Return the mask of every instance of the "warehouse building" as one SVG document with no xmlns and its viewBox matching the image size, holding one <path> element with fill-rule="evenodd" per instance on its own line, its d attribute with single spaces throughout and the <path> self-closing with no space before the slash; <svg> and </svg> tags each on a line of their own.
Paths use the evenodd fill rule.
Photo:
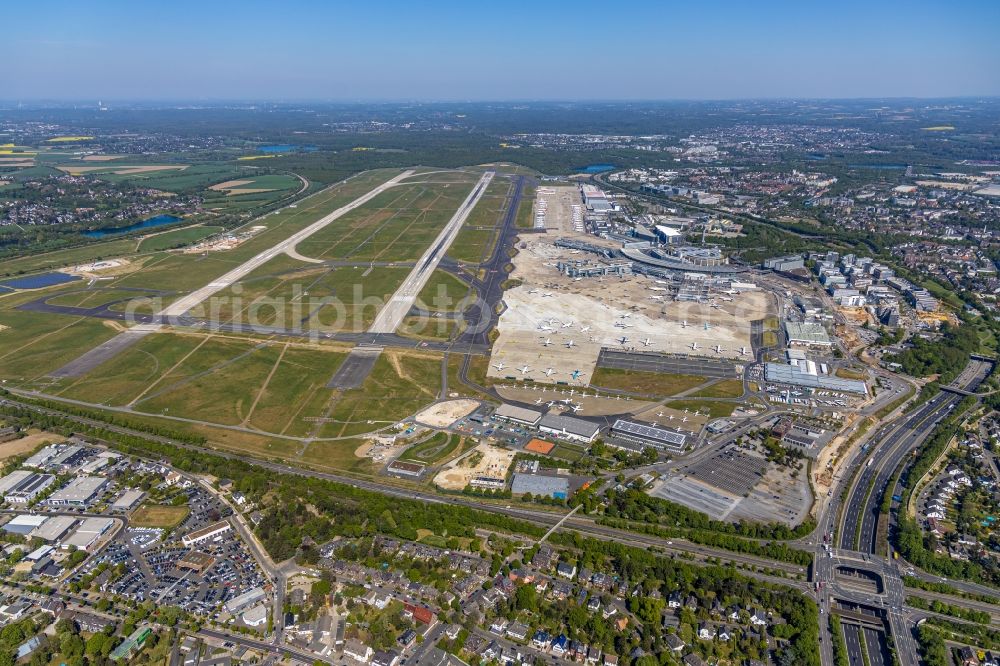
<svg viewBox="0 0 1000 666">
<path fill-rule="evenodd" d="M 529 493 L 535 496 L 544 496 L 559 499 L 567 499 L 569 492 L 569 481 L 566 477 L 535 474 L 516 473 L 513 478 L 511 490 L 513 494 L 518 495 Z"/>
<path fill-rule="evenodd" d="M 237 614 L 257 603 L 264 601 L 265 597 L 265 593 L 262 588 L 256 587 L 227 601 L 224 606 L 226 611 L 232 614 Z"/>
<path fill-rule="evenodd" d="M 83 520 L 81 524 L 73 534 L 62 542 L 62 548 L 68 550 L 75 546 L 79 550 L 89 550 L 104 534 L 110 530 L 114 523 L 114 520 L 109 518 L 91 517 Z"/>
<path fill-rule="evenodd" d="M 228 532 L 232 529 L 229 521 L 223 520 L 194 531 L 182 537 L 182 542 L 184 546 L 191 547 L 200 543 L 214 539 Z"/>
<path fill-rule="evenodd" d="M 765 363 L 765 376 L 767 381 L 802 387 L 867 395 L 867 386 L 865 381 L 844 379 L 829 375 L 809 372 L 803 365 L 791 365 L 775 363 Z"/>
<path fill-rule="evenodd" d="M 24 462 L 24 466 L 32 468 L 41 469 L 50 461 L 58 455 L 65 447 L 60 445 L 49 445 L 44 447 L 31 456 Z"/>
<path fill-rule="evenodd" d="M 548 413 L 538 421 L 539 431 L 565 439 L 589 443 L 594 441 L 600 431 L 600 426 L 585 420 L 568 416 Z"/>
<path fill-rule="evenodd" d="M 647 447 L 652 447 L 659 450 L 683 451 L 686 443 L 686 435 L 672 430 L 652 425 L 622 419 L 618 419 L 612 427 L 608 444 L 612 446 L 619 446 L 619 442 L 630 444 L 633 446 L 619 447 L 634 450 L 633 447 L 637 447 L 641 450 Z"/>
<path fill-rule="evenodd" d="M 6 495 L 7 491 L 13 488 L 32 475 L 33 472 L 26 470 L 17 470 L 6 475 L 0 479 L 0 495 Z"/>
<path fill-rule="evenodd" d="M 825 329 L 821 324 L 814 322 L 799 322 L 785 321 L 785 329 L 789 345 L 812 346 L 828 347 L 832 346 L 832 341 Z"/>
<path fill-rule="evenodd" d="M 5 532 L 26 536 L 30 534 L 45 523 L 47 519 L 44 515 L 20 514 L 16 516 L 4 525 L 3 528 Z"/>
<path fill-rule="evenodd" d="M 8 502 L 16 504 L 27 504 L 44 492 L 55 482 L 56 476 L 49 474 L 41 474 L 29 472 L 27 476 L 7 490 L 4 495 L 4 499 Z"/>
<path fill-rule="evenodd" d="M 111 507 L 112 511 L 123 512 L 127 512 L 131 511 L 139 505 L 145 494 L 142 490 L 136 489 L 128 489 L 123 492 L 121 496 L 117 498 Z"/>
<path fill-rule="evenodd" d="M 521 407 L 505 403 L 498 408 L 493 415 L 496 419 L 510 422 L 533 427 L 537 425 L 542 417 L 542 413 L 536 410 Z"/>
<path fill-rule="evenodd" d="M 66 535 L 77 522 L 75 518 L 68 516 L 56 516 L 46 519 L 44 523 L 33 530 L 30 535 L 33 538 L 37 537 L 50 542 L 59 540 Z"/>
<path fill-rule="evenodd" d="M 105 477 L 89 476 L 81 476 L 73 479 L 69 484 L 53 493 L 44 503 L 51 506 L 87 507 L 98 499 L 109 482 Z"/>
</svg>

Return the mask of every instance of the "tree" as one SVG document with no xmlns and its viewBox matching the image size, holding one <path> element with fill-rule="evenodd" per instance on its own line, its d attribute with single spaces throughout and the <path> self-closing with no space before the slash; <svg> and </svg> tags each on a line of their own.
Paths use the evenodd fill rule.
<svg viewBox="0 0 1000 666">
<path fill-rule="evenodd" d="M 537 611 L 538 604 L 536 588 L 532 585 L 523 585 L 518 587 L 515 593 L 515 607 L 519 610 L 533 612 Z"/>
</svg>

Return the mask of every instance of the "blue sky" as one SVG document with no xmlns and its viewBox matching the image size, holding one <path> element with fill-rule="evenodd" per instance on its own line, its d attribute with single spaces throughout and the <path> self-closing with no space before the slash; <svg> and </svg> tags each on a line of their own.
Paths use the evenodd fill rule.
<svg viewBox="0 0 1000 666">
<path fill-rule="evenodd" d="M 257 1 L 174 0 L 155 2 L 33 0 L 5 3 L 0 51 L 0 98 L 11 100 L 61 99 L 80 100 L 362 100 L 724 99 L 786 97 L 926 97 L 1000 95 L 1000 3 L 995 0 L 827 2 L 751 0 L 619 2 L 419 2 Z"/>
</svg>

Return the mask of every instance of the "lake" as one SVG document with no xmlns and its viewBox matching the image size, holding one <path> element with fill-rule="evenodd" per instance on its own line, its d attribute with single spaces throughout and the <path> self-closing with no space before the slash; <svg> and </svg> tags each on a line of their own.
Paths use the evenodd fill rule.
<svg viewBox="0 0 1000 666">
<path fill-rule="evenodd" d="M 35 289 L 47 287 L 70 282 L 81 279 L 80 277 L 59 272 L 53 272 L 44 274 L 25 277 L 7 281 L 0 283 L 0 289 Z"/>
<path fill-rule="evenodd" d="M 616 167 L 611 164 L 594 164 L 577 169 L 577 172 L 589 174 L 598 174 L 614 170 Z"/>
<path fill-rule="evenodd" d="M 174 223 L 180 221 L 182 218 L 167 214 L 161 214 L 133 224 L 123 227 L 101 229 L 83 232 L 83 235 L 92 238 L 103 238 L 123 234 L 142 229 L 160 226 Z"/>
</svg>

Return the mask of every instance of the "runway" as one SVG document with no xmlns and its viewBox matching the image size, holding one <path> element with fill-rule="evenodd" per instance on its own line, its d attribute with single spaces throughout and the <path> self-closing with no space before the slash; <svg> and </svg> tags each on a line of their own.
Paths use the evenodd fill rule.
<svg viewBox="0 0 1000 666">
<path fill-rule="evenodd" d="M 319 231 L 345 214 L 361 206 L 414 173 L 412 169 L 401 173 L 351 202 L 339 208 L 260 253 L 206 285 L 184 296 L 149 318 L 136 318 L 143 322 L 132 330 L 125 331 L 96 348 L 90 350 L 51 373 L 51 377 L 75 377 L 86 373 L 98 365 L 115 357 L 119 353 L 136 342 L 143 336 L 160 329 L 163 323 L 181 325 L 188 311 L 220 291 L 229 287 L 275 257 L 295 248 L 298 243 Z"/>
<path fill-rule="evenodd" d="M 383 192 L 399 183 L 413 174 L 413 170 L 407 170 L 373 189 L 364 195 L 330 213 L 313 223 L 267 249 L 203 287 L 179 299 L 158 314 L 165 318 L 182 316 L 189 310 L 218 292 L 229 287 L 273 258 L 290 250 L 294 251 L 299 243 L 327 226 L 347 213 L 363 205 Z"/>
<path fill-rule="evenodd" d="M 495 175 L 495 171 L 486 171 L 448 223 L 418 261 L 416 265 L 387 303 L 381 308 L 369 329 L 368 333 L 394 333 L 407 315 L 416 299 L 448 250 L 464 223 Z"/>
</svg>

